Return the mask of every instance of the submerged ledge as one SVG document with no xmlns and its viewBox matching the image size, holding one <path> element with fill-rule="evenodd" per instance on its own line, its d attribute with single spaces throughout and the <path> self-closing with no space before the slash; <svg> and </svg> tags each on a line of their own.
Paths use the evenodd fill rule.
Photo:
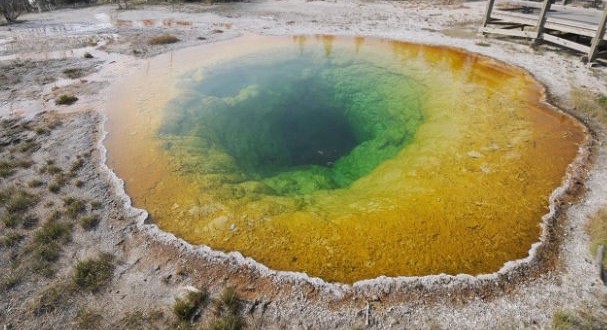
<svg viewBox="0 0 607 330">
<path fill-rule="evenodd" d="M 304 273 L 273 270 L 249 257 L 244 257 L 238 252 L 224 253 L 205 246 L 193 245 L 170 233 L 162 231 L 158 226 L 147 221 L 148 213 L 144 210 L 133 207 L 130 198 L 125 192 L 124 183 L 107 165 L 107 151 L 103 143 L 108 133 L 105 128 L 107 117 L 104 116 L 100 123 L 102 135 L 98 140 L 97 148 L 100 152 L 102 165 L 130 216 L 136 217 L 138 228 L 160 242 L 176 247 L 184 253 L 199 256 L 211 265 L 224 268 L 227 273 L 238 271 L 269 278 L 278 285 L 298 285 L 309 284 L 324 292 L 331 293 L 336 299 L 351 295 L 359 295 L 363 296 L 378 295 L 385 297 L 407 290 L 431 290 L 433 294 L 443 294 L 447 292 L 462 292 L 470 290 L 477 292 L 498 288 L 502 290 L 509 285 L 513 285 L 553 267 L 552 261 L 558 255 L 559 237 L 557 229 L 564 216 L 564 211 L 567 207 L 565 200 L 572 193 L 577 194 L 575 188 L 585 177 L 585 171 L 590 159 L 590 153 L 593 140 L 587 126 L 573 116 L 555 107 L 547 102 L 546 88 L 540 84 L 543 90 L 540 102 L 547 107 L 574 120 L 583 127 L 585 139 L 578 149 L 577 157 L 569 166 L 561 186 L 555 189 L 550 196 L 549 212 L 541 218 L 541 235 L 539 241 L 533 244 L 525 258 L 506 262 L 497 272 L 473 276 L 465 274 L 451 275 L 442 274 L 421 276 L 408 276 L 388 277 L 382 276 L 372 279 L 358 281 L 352 284 L 332 283 L 317 277 L 311 277 Z M 469 53 L 467 50 L 451 47 L 446 48 Z M 495 60 L 499 63 L 512 67 L 512 65 Z M 479 56 L 485 58 L 484 54 Z"/>
</svg>

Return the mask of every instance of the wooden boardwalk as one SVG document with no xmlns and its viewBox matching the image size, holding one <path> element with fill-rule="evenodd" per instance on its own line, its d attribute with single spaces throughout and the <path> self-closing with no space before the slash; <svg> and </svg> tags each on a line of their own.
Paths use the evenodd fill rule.
<svg viewBox="0 0 607 330">
<path fill-rule="evenodd" d="M 607 35 L 605 31 L 607 20 L 607 4 L 602 10 L 587 8 L 582 8 L 553 4 L 551 0 L 544 0 L 540 2 L 517 0 L 488 0 L 486 12 L 480 31 L 483 35 L 494 34 L 526 38 L 531 39 L 533 44 L 544 41 L 560 45 L 583 53 L 586 61 L 591 64 L 607 54 Z"/>
</svg>

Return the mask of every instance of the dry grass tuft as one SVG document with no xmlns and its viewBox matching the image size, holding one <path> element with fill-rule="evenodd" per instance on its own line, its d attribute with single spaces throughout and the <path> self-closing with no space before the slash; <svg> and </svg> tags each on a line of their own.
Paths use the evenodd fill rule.
<svg viewBox="0 0 607 330">
<path fill-rule="evenodd" d="M 78 101 L 78 98 L 74 96 L 70 95 L 62 95 L 56 99 L 55 102 L 56 105 L 70 105 Z"/>
<path fill-rule="evenodd" d="M 604 245 L 607 249 L 607 209 L 603 209 L 593 216 L 588 223 L 586 230 L 590 237 L 590 245 L 592 254 L 595 255 L 597 249 L 599 245 Z M 603 266 L 607 268 L 607 253 L 606 256 L 603 260 Z"/>
<path fill-rule="evenodd" d="M 73 282 L 78 288 L 87 290 L 93 292 L 97 292 L 103 287 L 110 283 L 113 276 L 114 268 L 114 258 L 112 255 L 105 253 L 101 253 L 98 258 L 80 261 L 76 264 L 73 276 Z"/>
<path fill-rule="evenodd" d="M 574 88 L 571 92 L 571 98 L 573 105 L 573 109 L 577 112 L 589 118 L 595 119 L 601 123 L 607 125 L 607 95 L 598 95 L 588 90 L 579 88 Z"/>
<path fill-rule="evenodd" d="M 160 36 L 154 37 L 148 40 L 148 44 L 151 45 L 159 45 L 170 44 L 175 43 L 180 41 L 181 40 L 172 35 L 168 34 L 165 34 Z"/>
</svg>

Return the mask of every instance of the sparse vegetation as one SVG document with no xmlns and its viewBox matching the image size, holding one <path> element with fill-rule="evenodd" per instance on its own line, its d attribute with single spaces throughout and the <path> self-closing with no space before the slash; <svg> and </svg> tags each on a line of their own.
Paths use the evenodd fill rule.
<svg viewBox="0 0 607 330">
<path fill-rule="evenodd" d="M 82 77 L 84 74 L 84 70 L 80 68 L 70 68 L 64 70 L 63 73 L 65 76 L 71 79 L 76 79 Z"/>
<path fill-rule="evenodd" d="M 98 258 L 80 261 L 76 264 L 73 276 L 73 281 L 78 288 L 96 292 L 110 282 L 113 275 L 114 269 L 113 256 L 104 252 Z"/>
<path fill-rule="evenodd" d="M 231 287 L 224 288 L 219 297 L 213 300 L 213 305 L 214 311 L 217 316 L 217 318 L 210 323 L 210 329 L 217 330 L 237 330 L 243 327 L 244 323 L 239 315 L 240 300 L 237 295 L 235 289 Z"/>
<path fill-rule="evenodd" d="M 13 273 L 6 274 L 2 276 L 2 279 L 0 283 L 0 292 L 3 291 L 10 290 L 21 282 L 21 276 L 19 276 L 19 274 L 12 272 Z"/>
<path fill-rule="evenodd" d="M 36 179 L 34 179 L 30 181 L 29 180 L 28 185 L 29 187 L 34 188 L 42 186 L 44 184 L 43 181 Z"/>
<path fill-rule="evenodd" d="M 9 200 L 6 204 L 6 211 L 10 214 L 17 213 L 21 213 L 25 211 L 35 205 L 38 201 L 37 196 L 30 194 L 25 191 L 20 190 L 11 198 Z"/>
<path fill-rule="evenodd" d="M 26 141 L 26 142 L 20 145 L 18 149 L 20 152 L 24 153 L 31 152 L 35 151 L 40 148 L 40 145 L 34 141 Z"/>
<path fill-rule="evenodd" d="M 594 329 L 605 329 L 607 326 L 607 321 L 603 318 L 599 317 L 588 312 L 577 312 L 561 310 L 555 313 L 553 317 L 552 329 L 557 330 L 562 330 L 585 329 L 591 330 Z"/>
<path fill-rule="evenodd" d="M 607 124 L 607 96 L 603 95 L 598 95 L 586 89 L 574 88 L 571 92 L 571 98 L 574 110 L 581 114 L 595 119 L 603 124 Z"/>
<path fill-rule="evenodd" d="M 5 178 L 6 178 L 14 174 L 15 170 L 15 166 L 13 163 L 5 161 L 0 161 L 0 177 Z"/>
<path fill-rule="evenodd" d="M 80 226 L 84 229 L 87 230 L 91 230 L 95 228 L 98 225 L 99 221 L 99 217 L 96 215 L 91 215 L 81 218 L 79 221 Z"/>
<path fill-rule="evenodd" d="M 37 316 L 38 316 L 53 312 L 56 310 L 65 308 L 70 305 L 70 299 L 72 296 L 74 291 L 67 283 L 52 283 L 47 287 L 31 302 L 32 308 L 32 313 Z"/>
<path fill-rule="evenodd" d="M 63 200 L 65 208 L 66 215 L 72 219 L 76 219 L 79 215 L 85 212 L 86 208 L 86 203 L 83 201 L 72 197 L 68 197 Z"/>
<path fill-rule="evenodd" d="M 42 245 L 54 243 L 60 241 L 66 243 L 70 241 L 71 237 L 71 226 L 67 224 L 54 222 L 50 222 L 42 226 L 35 234 L 35 241 L 38 245 Z"/>
<path fill-rule="evenodd" d="M 607 249 L 607 209 L 603 209 L 591 218 L 586 229 L 590 237 L 590 244 L 591 252 L 594 256 L 599 245 L 604 245 Z M 607 256 L 603 260 L 603 267 L 607 268 Z"/>
<path fill-rule="evenodd" d="M 56 105 L 71 105 L 77 101 L 78 101 L 78 98 L 74 96 L 70 95 L 62 95 L 56 99 L 55 102 Z"/>
<path fill-rule="evenodd" d="M 175 43 L 180 41 L 181 40 L 172 35 L 168 34 L 164 34 L 164 35 L 159 36 L 149 39 L 148 44 L 151 45 L 157 45 L 170 44 Z"/>
<path fill-rule="evenodd" d="M 0 245 L 8 247 L 13 247 L 23 240 L 24 237 L 25 236 L 17 232 L 12 231 L 5 233 L 5 234 L 0 240 Z"/>
<path fill-rule="evenodd" d="M 84 159 L 83 159 L 80 157 L 78 157 L 72 164 L 70 168 L 70 172 L 74 173 L 78 171 L 83 167 L 84 163 Z"/>
<path fill-rule="evenodd" d="M 5 227 L 8 228 L 14 228 L 18 226 L 21 221 L 21 217 L 15 214 L 6 214 L 2 216 L 2 221 Z"/>
<path fill-rule="evenodd" d="M 103 318 L 100 314 L 87 309 L 79 309 L 74 320 L 77 327 L 77 329 L 90 330 L 103 329 L 102 322 Z"/>
<path fill-rule="evenodd" d="M 185 299 L 177 298 L 175 303 L 173 307 L 173 312 L 179 321 L 185 322 L 189 322 L 193 321 L 198 311 L 206 296 L 204 292 L 200 291 L 189 292 Z"/>
<path fill-rule="evenodd" d="M 214 330 L 237 330 L 242 328 L 244 324 L 240 316 L 232 314 L 228 314 L 220 317 L 210 322 L 209 329 Z"/>
<path fill-rule="evenodd" d="M 61 187 L 58 183 L 54 182 L 48 186 L 48 190 L 53 193 L 58 193 L 60 191 Z"/>
<path fill-rule="evenodd" d="M 91 209 L 93 210 L 97 210 L 101 208 L 102 207 L 102 203 L 99 201 L 94 201 L 92 202 L 91 203 Z"/>
</svg>

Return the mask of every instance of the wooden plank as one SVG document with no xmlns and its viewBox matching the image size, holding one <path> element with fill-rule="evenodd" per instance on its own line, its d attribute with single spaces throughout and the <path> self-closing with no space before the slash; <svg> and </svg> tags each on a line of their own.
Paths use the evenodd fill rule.
<svg viewBox="0 0 607 330">
<path fill-rule="evenodd" d="M 605 6 L 601 20 L 597 29 L 596 34 L 591 43 L 591 46 L 588 55 L 588 61 L 593 62 L 598 55 L 599 46 L 601 42 L 605 37 L 605 30 L 607 22 L 607 6 Z"/>
<path fill-rule="evenodd" d="M 482 23 L 482 27 L 486 27 L 489 22 L 491 19 L 491 12 L 492 12 L 495 1 L 496 0 L 489 0 L 487 6 L 485 15 Z"/>
<path fill-rule="evenodd" d="M 541 9 L 543 5 L 541 2 L 532 1 L 518 0 L 509 0 L 505 1 L 499 1 L 496 5 L 504 4 L 515 5 L 527 7 L 537 9 Z M 597 11 L 593 9 L 583 8 L 578 8 L 564 5 L 552 4 L 551 9 L 559 11 L 566 11 L 582 13 L 593 13 Z"/>
<path fill-rule="evenodd" d="M 529 31 L 522 31 L 506 29 L 494 28 L 486 27 L 479 30 L 483 33 L 492 34 L 496 34 L 510 36 L 518 37 L 533 38 L 535 37 L 535 32 Z"/>
<path fill-rule="evenodd" d="M 596 29 L 594 27 L 591 29 L 577 27 L 571 24 L 561 24 L 562 20 L 553 21 L 550 17 L 545 24 L 544 28 L 548 29 L 561 31 L 563 32 L 576 34 L 589 37 L 594 37 L 596 33 Z M 535 21 L 533 18 L 516 16 L 505 15 L 500 12 L 496 11 L 492 14 L 494 19 L 495 18 L 513 23 L 522 24 L 530 26 L 533 26 Z M 607 40 L 607 36 L 605 36 L 603 40 Z"/>
<path fill-rule="evenodd" d="M 546 17 L 547 13 L 550 9 L 552 0 L 544 0 L 542 8 L 539 17 L 538 17 L 536 26 L 535 30 L 536 34 L 534 38 L 533 43 L 538 43 L 541 39 L 544 29 L 544 25 L 546 22 Z"/>
<path fill-rule="evenodd" d="M 586 54 L 590 51 L 590 47 L 568 40 L 546 33 L 544 33 L 542 37 L 543 40 L 559 45 L 572 49 L 582 52 Z"/>
</svg>

